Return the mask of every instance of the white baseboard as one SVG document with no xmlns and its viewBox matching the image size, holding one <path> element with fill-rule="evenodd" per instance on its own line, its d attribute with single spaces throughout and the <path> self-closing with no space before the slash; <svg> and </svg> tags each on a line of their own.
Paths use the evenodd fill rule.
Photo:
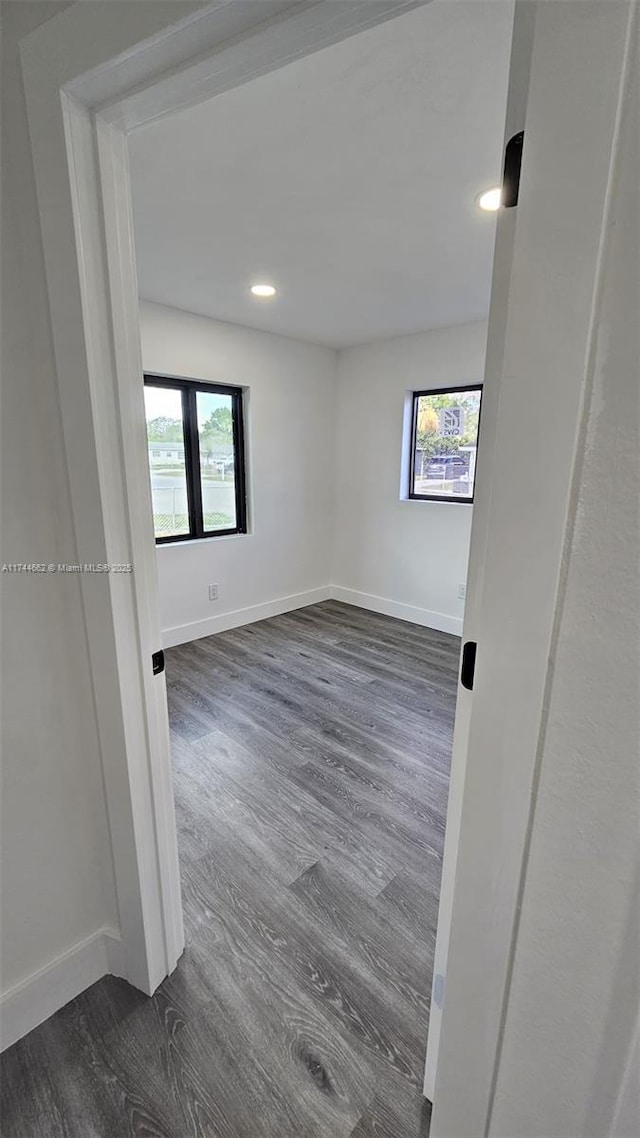
<svg viewBox="0 0 640 1138">
<path fill-rule="evenodd" d="M 462 636 L 463 620 L 460 618 L 366 593 L 333 584 L 330 588 L 331 598 L 359 607 L 454 635 Z"/>
<path fill-rule="evenodd" d="M 386 615 L 455 635 L 461 636 L 463 622 L 460 618 L 336 585 L 330 585 L 291 595 L 256 605 L 246 607 L 202 620 L 163 630 L 163 646 L 167 648 L 259 621 L 329 599 L 334 599 Z"/>
<path fill-rule="evenodd" d="M 165 629 L 162 634 L 163 646 L 167 648 L 259 621 L 329 599 L 332 594 L 329 585 L 304 592 L 283 597 L 270 601 L 214 616 L 207 619 Z"/>
<path fill-rule="evenodd" d="M 122 975 L 122 947 L 119 935 L 111 929 L 104 928 L 97 931 L 4 993 L 0 998 L 0 1051 L 4 1050 L 36 1027 L 103 976 L 109 974 Z"/>
</svg>

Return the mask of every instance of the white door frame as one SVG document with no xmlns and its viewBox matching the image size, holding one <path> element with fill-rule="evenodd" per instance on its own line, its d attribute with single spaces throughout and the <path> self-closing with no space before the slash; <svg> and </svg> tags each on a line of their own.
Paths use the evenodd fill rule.
<svg viewBox="0 0 640 1138">
<path fill-rule="evenodd" d="M 482 399 L 481 462 L 476 478 L 462 641 L 478 641 L 488 524 L 491 501 L 492 478 L 486 474 L 493 466 L 510 282 L 518 209 L 501 210 L 497 217 L 491 297 Z M 473 694 L 459 683 L 458 687 L 439 903 L 424 1082 L 424 1096 L 433 1103 L 443 1014 L 452 912 Z M 535 0 L 516 0 L 514 17 L 504 143 L 525 127 L 527 97 L 536 8 Z"/>
<path fill-rule="evenodd" d="M 188 0 L 159 4 L 138 0 L 116 5 L 101 0 L 73 5 L 22 40 L 21 55 L 42 235 L 60 403 L 79 563 L 133 565 L 133 573 L 81 574 L 81 588 L 113 858 L 122 948 L 113 969 L 148 994 L 175 968 L 184 943 L 164 675 L 153 675 L 151 657 L 161 646 L 150 486 L 147 462 L 137 288 L 126 134 L 161 115 L 188 107 L 422 4 L 425 0 L 220 0 L 206 5 Z"/>
<path fill-rule="evenodd" d="M 449 903 L 450 940 L 445 961 L 446 985 L 433 1097 L 432 1134 L 438 1138 L 482 1138 L 493 1133 L 493 1112 L 518 936 L 554 668 L 580 484 L 584 438 L 599 340 L 599 305 L 603 259 L 608 239 L 610 202 L 618 155 L 621 115 L 628 96 L 636 1 L 544 0 L 536 6 L 526 101 L 525 138 L 520 189 L 503 308 L 491 310 L 488 367 L 498 367 L 498 407 L 492 426 L 492 466 L 478 575 L 479 597 L 472 624 L 478 651 L 466 753 L 453 759 L 466 765 L 459 803 L 459 840 L 455 854 L 455 883 Z M 553 946 L 549 946 L 548 968 L 553 969 Z M 449 936 L 449 928 L 438 928 L 438 938 Z"/>
</svg>

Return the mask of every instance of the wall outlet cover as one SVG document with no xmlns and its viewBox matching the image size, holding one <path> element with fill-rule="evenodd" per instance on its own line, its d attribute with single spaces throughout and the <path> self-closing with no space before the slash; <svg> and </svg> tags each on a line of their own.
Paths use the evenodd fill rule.
<svg viewBox="0 0 640 1138">
<path fill-rule="evenodd" d="M 218 599 L 218 584 L 210 584 L 208 588 L 209 601 L 214 601 Z"/>
<path fill-rule="evenodd" d="M 462 583 L 458 585 L 458 592 L 457 594 L 459 599 L 465 599 L 466 595 L 466 584 Z"/>
</svg>

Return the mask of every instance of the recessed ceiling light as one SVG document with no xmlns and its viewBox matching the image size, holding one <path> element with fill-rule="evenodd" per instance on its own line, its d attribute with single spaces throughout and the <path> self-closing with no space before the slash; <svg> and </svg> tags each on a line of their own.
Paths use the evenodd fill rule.
<svg viewBox="0 0 640 1138">
<path fill-rule="evenodd" d="M 253 295 L 260 298 L 272 298 L 276 293 L 276 289 L 273 285 L 264 283 L 259 283 L 251 286 L 250 290 Z"/>
<path fill-rule="evenodd" d="M 476 199 L 479 208 L 485 211 L 497 211 L 500 207 L 501 203 L 502 189 L 498 186 L 489 189 L 480 194 Z"/>
</svg>

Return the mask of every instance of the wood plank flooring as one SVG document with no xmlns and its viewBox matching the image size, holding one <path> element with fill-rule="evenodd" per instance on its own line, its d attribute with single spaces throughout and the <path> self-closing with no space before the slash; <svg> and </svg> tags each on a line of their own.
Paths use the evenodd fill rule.
<svg viewBox="0 0 640 1138">
<path fill-rule="evenodd" d="M 430 1111 L 421 1094 L 459 652 L 457 638 L 331 601 L 175 648 L 166 653 L 187 947 L 178 968 L 151 1000 L 112 977 L 104 978 L 3 1055 L 1 1067 L 2 1134 L 7 1138 L 196 1138 L 425 1138 Z"/>
</svg>

